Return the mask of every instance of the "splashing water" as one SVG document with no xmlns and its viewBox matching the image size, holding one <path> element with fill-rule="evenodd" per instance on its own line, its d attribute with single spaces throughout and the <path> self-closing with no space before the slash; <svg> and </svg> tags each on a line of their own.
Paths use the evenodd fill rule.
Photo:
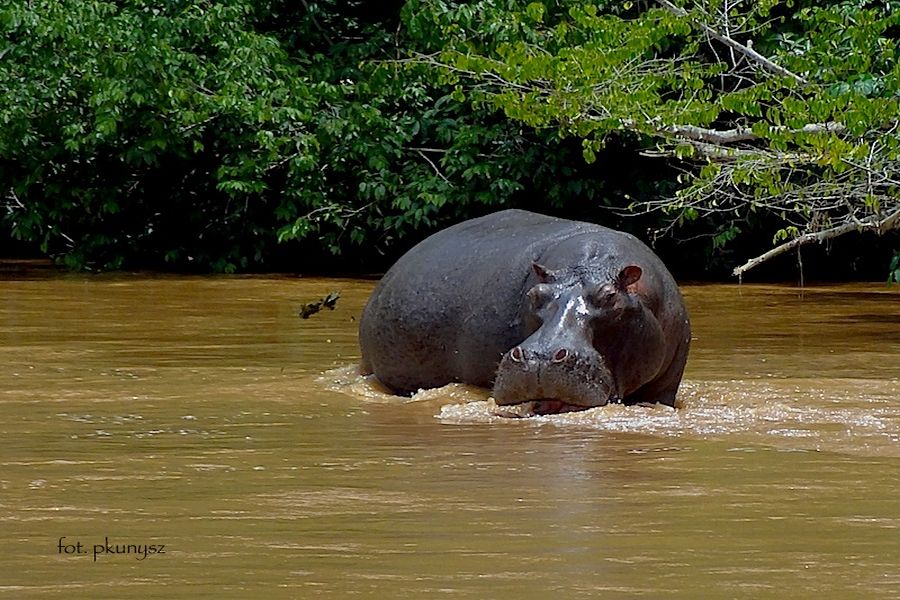
<svg viewBox="0 0 900 600">
<path fill-rule="evenodd" d="M 434 389 L 422 390 L 410 397 L 395 397 L 373 377 L 360 377 L 356 365 L 325 372 L 318 382 L 331 390 L 352 394 L 368 402 L 383 404 L 419 404 L 437 409 L 436 419 L 447 425 L 553 426 L 661 436 L 688 436 L 740 440 L 744 443 L 760 443 L 805 450 L 900 456 L 900 417 L 894 407 L 894 399 L 900 396 L 900 382 L 847 379 L 817 380 L 814 385 L 808 380 L 683 381 L 679 397 L 682 408 L 674 409 L 664 405 L 628 405 L 614 404 L 581 411 L 547 415 L 531 415 L 526 406 L 499 407 L 485 390 L 461 384 L 452 384 Z"/>
</svg>

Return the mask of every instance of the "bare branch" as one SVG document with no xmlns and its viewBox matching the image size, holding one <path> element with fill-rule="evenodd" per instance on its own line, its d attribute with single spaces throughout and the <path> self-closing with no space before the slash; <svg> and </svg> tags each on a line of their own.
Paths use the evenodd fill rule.
<svg viewBox="0 0 900 600">
<path fill-rule="evenodd" d="M 657 132 L 711 144 L 729 144 L 760 139 L 759 135 L 755 134 L 750 127 L 741 127 L 725 130 L 720 130 L 687 125 L 671 125 L 658 128 Z M 793 129 L 782 126 L 769 128 L 771 132 L 807 133 L 842 132 L 846 127 L 841 123 L 833 121 L 821 123 L 811 123 L 799 128 Z"/>
<path fill-rule="evenodd" d="M 297 152 L 293 153 L 286 156 L 276 162 L 269 165 L 264 169 L 267 172 L 277 169 L 281 167 L 292 160 L 302 155 L 303 154 L 302 150 Z"/>
<path fill-rule="evenodd" d="M 723 163 L 740 161 L 746 165 L 748 161 L 763 162 L 767 165 L 794 165 L 814 163 L 821 159 L 819 155 L 808 153 L 780 151 L 767 148 L 743 147 L 732 147 L 716 144 L 690 140 L 679 140 L 689 144 L 693 147 L 697 155 L 710 161 Z M 642 156 L 653 157 L 675 157 L 683 160 L 686 158 L 680 154 L 670 145 L 651 150 L 643 150 L 639 152 Z"/>
<path fill-rule="evenodd" d="M 879 222 L 877 228 L 877 234 L 882 235 L 894 229 L 900 229 L 900 209 L 897 209 L 890 215 Z"/>
<path fill-rule="evenodd" d="M 433 161 L 420 149 L 416 149 L 416 151 L 433 169 L 437 175 L 451 187 L 454 187 L 452 182 L 444 175 Z"/>
<path fill-rule="evenodd" d="M 329 45 L 334 45 L 334 41 L 329 35 L 328 31 L 324 28 L 318 20 L 315 15 L 311 10 L 307 0 L 300 0 L 309 15 L 312 22 L 315 27 L 322 33 L 324 38 Z"/>
<path fill-rule="evenodd" d="M 424 64 L 444 69 L 451 72 L 473 79 L 492 80 L 507 88 L 514 89 L 524 92 L 533 92 L 538 85 L 529 86 L 510 81 L 492 71 L 488 71 L 476 72 L 468 69 L 464 69 L 437 59 L 437 54 L 428 54 L 416 53 L 413 58 L 386 61 L 386 62 L 400 64 Z M 496 66 L 503 66 L 499 61 L 491 61 Z M 533 82 L 536 84 L 546 84 L 546 82 Z"/>
<path fill-rule="evenodd" d="M 198 127 L 201 127 L 206 124 L 214 120 L 220 115 L 214 114 L 201 121 L 188 125 L 184 126 L 180 128 L 179 133 L 184 134 Z"/>
<path fill-rule="evenodd" d="M 766 70 L 777 75 L 789 77 L 804 85 L 808 83 L 806 79 L 775 63 L 757 52 L 748 46 L 741 43 L 726 35 L 721 33 L 705 23 L 693 20 L 707 34 L 733 49 L 743 54 L 753 61 L 759 64 Z M 683 9 L 673 4 L 667 0 L 656 0 L 661 6 L 676 16 L 690 18 L 689 13 Z"/>
<path fill-rule="evenodd" d="M 436 148 L 424 147 L 409 147 L 406 149 L 421 152 L 428 152 L 435 153 L 446 154 L 450 151 L 447 149 Z"/>
<path fill-rule="evenodd" d="M 817 232 L 806 233 L 780 245 L 734 269 L 733 276 L 739 276 L 762 263 L 797 247 L 814 242 L 820 242 L 837 237 L 853 231 L 865 231 L 870 230 L 882 234 L 892 229 L 900 228 L 900 209 L 898 209 L 884 219 L 873 217 L 861 222 L 851 222 Z"/>
<path fill-rule="evenodd" d="M 900 182 L 890 177 L 886 171 L 875 171 L 868 165 L 862 165 L 845 158 L 841 161 L 851 166 L 862 170 L 867 173 L 870 186 L 873 185 L 872 176 L 876 176 L 880 178 L 880 183 L 885 183 L 891 185 L 900 186 Z M 870 153 L 868 160 L 869 165 L 874 153 Z"/>
<path fill-rule="evenodd" d="M 10 188 L 8 194 L 8 198 L 12 200 L 22 209 L 28 210 L 22 202 L 17 195 L 14 189 Z"/>
</svg>

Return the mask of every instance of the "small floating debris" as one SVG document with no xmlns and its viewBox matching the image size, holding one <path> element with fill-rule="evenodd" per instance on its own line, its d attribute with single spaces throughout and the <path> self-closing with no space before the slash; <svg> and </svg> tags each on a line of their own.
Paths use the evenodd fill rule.
<svg viewBox="0 0 900 600">
<path fill-rule="evenodd" d="M 340 298 L 340 292 L 332 291 L 322 298 L 314 302 L 307 303 L 302 306 L 298 314 L 302 319 L 306 319 L 326 308 L 330 310 L 334 310 L 338 299 Z"/>
</svg>

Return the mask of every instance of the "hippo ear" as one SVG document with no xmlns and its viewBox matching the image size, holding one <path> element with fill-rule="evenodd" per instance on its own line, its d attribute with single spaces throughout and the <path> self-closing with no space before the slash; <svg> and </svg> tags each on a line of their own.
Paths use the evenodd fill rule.
<svg viewBox="0 0 900 600">
<path fill-rule="evenodd" d="M 532 262 L 532 268 L 534 272 L 537 276 L 540 283 L 552 283 L 556 278 L 556 273 L 553 271 L 543 266 L 536 262 Z"/>
<path fill-rule="evenodd" d="M 642 269 L 638 266 L 634 265 L 630 265 L 623 268 L 617 276 L 616 284 L 619 289 L 624 290 L 629 286 L 637 282 L 642 277 Z"/>
</svg>

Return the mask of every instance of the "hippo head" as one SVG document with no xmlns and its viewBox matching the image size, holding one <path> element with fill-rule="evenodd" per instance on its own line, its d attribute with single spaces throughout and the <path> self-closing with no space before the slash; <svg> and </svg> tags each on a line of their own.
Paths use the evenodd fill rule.
<svg viewBox="0 0 900 600">
<path fill-rule="evenodd" d="M 539 282 L 527 292 L 525 317 L 530 337 L 504 354 L 498 368 L 493 390 L 494 401 L 499 405 L 511 405 L 532 402 L 532 411 L 537 415 L 585 409 L 620 401 L 622 392 L 614 376 L 608 357 L 603 355 L 600 349 L 615 346 L 615 331 L 629 313 L 639 309 L 639 299 L 628 290 L 641 278 L 642 269 L 634 265 L 627 266 L 609 276 L 600 278 L 579 269 L 553 271 L 534 262 L 533 268 Z"/>
</svg>

